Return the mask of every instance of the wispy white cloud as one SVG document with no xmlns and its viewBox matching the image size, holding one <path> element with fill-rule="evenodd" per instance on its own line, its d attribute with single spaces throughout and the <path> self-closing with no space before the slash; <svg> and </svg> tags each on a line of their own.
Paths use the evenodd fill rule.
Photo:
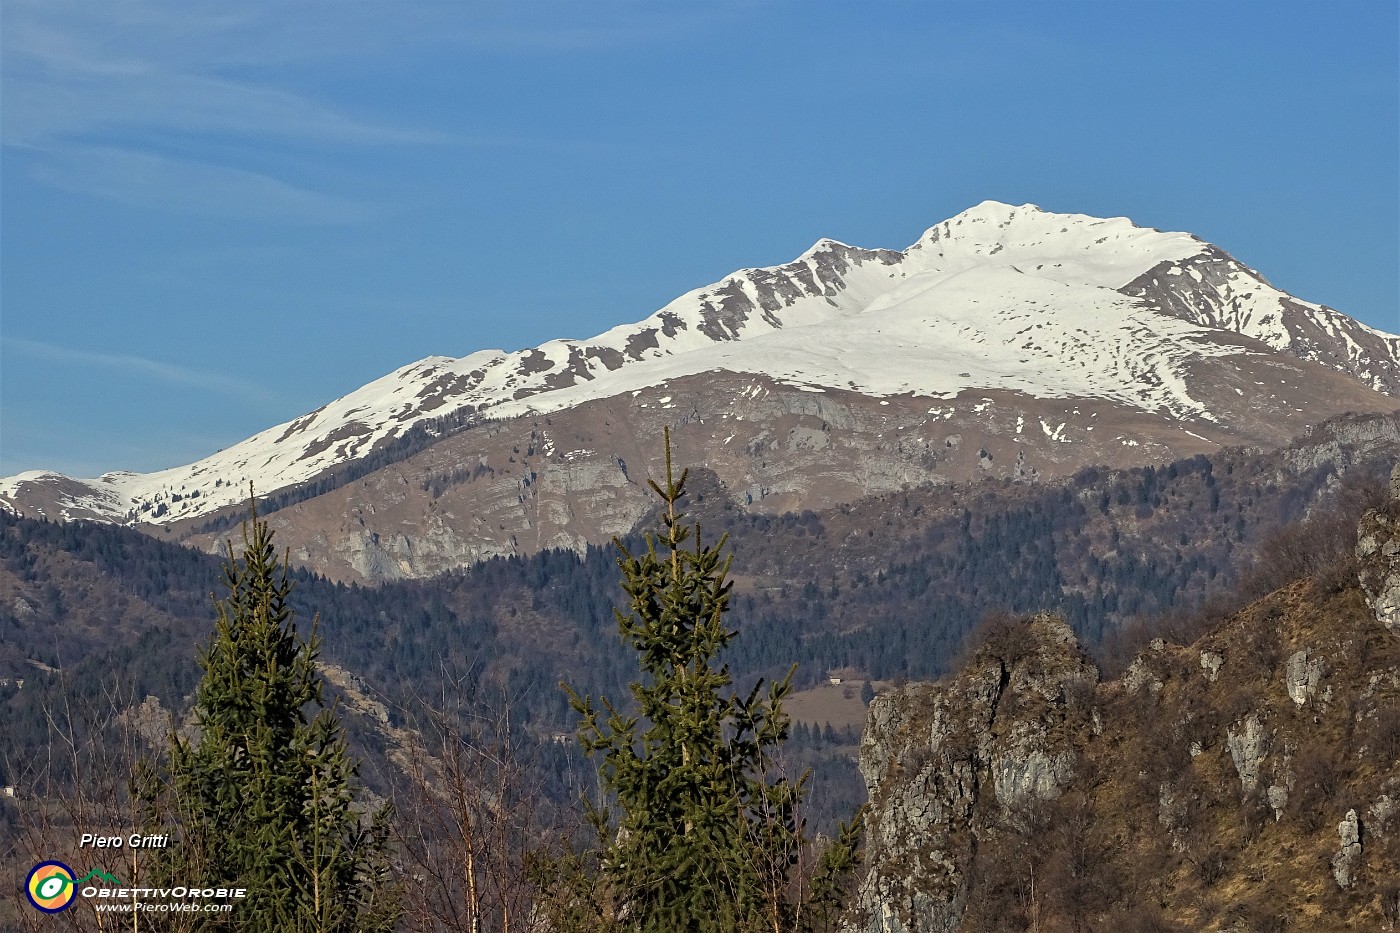
<svg viewBox="0 0 1400 933">
<path fill-rule="evenodd" d="M 260 44 L 279 32 L 277 16 L 251 14 L 201 5 L 17 3 L 8 4 L 3 38 L 6 112 L 4 131 L 7 143 L 39 145 L 121 129 L 299 140 L 336 144 L 412 144 L 443 141 L 442 134 L 349 114 L 316 98 L 275 85 L 262 73 Z M 302 44 L 303 56 L 315 57 L 317 44 Z"/>
<path fill-rule="evenodd" d="M 68 366 L 101 367 L 146 377 L 170 384 L 190 387 L 250 401 L 264 402 L 273 396 L 263 387 L 207 370 L 195 369 L 154 360 L 135 355 L 98 352 L 59 346 L 44 342 L 6 336 L 0 340 L 6 350 L 42 361 Z"/>
<path fill-rule="evenodd" d="M 14 66 L 7 77 L 5 142 L 36 145 L 118 131 L 137 131 L 301 141 L 339 145 L 411 145 L 447 142 L 450 138 L 441 133 L 384 124 L 351 116 L 309 97 L 276 87 L 214 76 L 170 71 L 158 65 L 87 58 L 72 62 L 73 67 L 56 69 L 53 61 L 41 61 L 31 73 Z"/>
<path fill-rule="evenodd" d="M 575 4 L 551 6 L 549 16 L 519 14 L 539 13 L 539 4 L 517 5 L 510 16 L 460 18 L 445 26 L 440 34 L 443 39 L 463 47 L 517 54 L 572 52 L 604 52 L 685 39 L 693 40 L 698 36 L 739 24 L 752 13 L 752 4 L 715 2 L 710 4 L 648 3 Z"/>
<path fill-rule="evenodd" d="M 414 57 L 425 51 L 450 49 L 465 55 L 548 55 L 609 50 L 686 38 L 746 15 L 747 4 L 722 2 L 707 6 L 605 1 L 585 6 L 541 0 L 527 4 L 406 2 L 193 4 L 180 0 L 130 3 L 5 0 L 0 43 L 0 90 L 4 111 L 0 141 L 25 157 L 16 162 L 43 184 L 113 200 L 170 210 L 274 221 L 352 222 L 377 212 L 355 207 L 374 186 L 321 178 L 308 184 L 305 159 L 330 164 L 346 148 L 432 146 L 553 150 L 570 147 L 569 141 L 526 139 L 481 128 L 414 125 L 389 108 L 343 97 L 334 89 L 347 70 L 364 64 L 391 72 L 413 68 Z M 339 197 L 312 190 L 330 185 Z"/>
<path fill-rule="evenodd" d="M 305 169 L 288 157 L 287 146 L 329 148 L 439 144 L 449 138 L 436 131 L 400 125 L 372 114 L 354 114 L 322 97 L 283 86 L 256 59 L 257 34 L 276 29 L 271 7 L 252 15 L 239 9 L 187 4 L 54 4 L 19 1 L 6 4 L 4 28 L 0 35 L 4 121 L 0 126 L 4 141 L 35 180 L 62 189 L 159 209 L 271 221 L 347 223 L 372 214 L 351 195 L 338 197 L 310 189 L 298 177 Z"/>
<path fill-rule="evenodd" d="M 30 176 L 57 189 L 103 197 L 144 208 L 249 220 L 298 223 L 342 223 L 367 217 L 372 209 L 353 200 L 315 191 L 263 174 L 241 169 L 107 147 L 77 147 L 43 152 L 43 158 L 35 159 Z"/>
<path fill-rule="evenodd" d="M 410 65 L 416 49 L 433 47 L 523 54 L 605 50 L 687 38 L 731 24 L 747 15 L 749 5 L 718 2 L 706 6 L 633 2 L 496 4 L 379 2 L 194 4 L 177 2 L 55 4 L 50 0 L 6 0 L 5 30 L 0 35 L 4 55 L 7 140 L 34 144 L 121 127 L 151 128 L 190 133 L 235 134 L 347 144 L 491 143 L 491 137 L 464 139 L 430 128 L 407 126 L 381 115 L 348 113 L 318 97 L 276 84 L 286 65 L 317 69 L 329 61 L 369 61 L 393 58 Z"/>
<path fill-rule="evenodd" d="M 121 130 L 157 131 L 232 137 L 247 136 L 331 144 L 420 144 L 446 141 L 441 134 L 374 124 L 348 116 L 308 98 L 278 89 L 195 75 L 146 73 L 115 79 L 86 75 L 61 81 L 39 79 L 18 83 L 7 96 L 6 142 L 31 144 Z"/>
<path fill-rule="evenodd" d="M 504 2 L 407 2 L 403 0 L 319 0 L 295 3 L 250 0 L 237 4 L 192 4 L 185 0 L 146 0 L 140 3 L 72 2 L 57 8 L 52 0 L 6 0 L 6 8 L 23 13 L 26 23 L 57 24 L 43 48 L 70 61 L 90 59 L 93 48 L 133 50 L 188 70 L 223 72 L 231 69 L 394 55 L 435 46 L 513 53 L 607 50 L 685 39 L 751 19 L 762 7 L 748 0 L 713 0 L 704 4 L 651 2 L 647 0 L 595 0 L 585 5 L 572 0 L 532 0 L 528 4 Z M 75 29 L 91 39 L 76 57 L 72 40 L 55 41 L 53 35 L 72 35 Z"/>
</svg>

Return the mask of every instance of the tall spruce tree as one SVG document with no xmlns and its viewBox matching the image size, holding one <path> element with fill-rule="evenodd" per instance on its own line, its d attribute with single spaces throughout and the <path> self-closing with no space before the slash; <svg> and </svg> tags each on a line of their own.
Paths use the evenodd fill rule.
<svg viewBox="0 0 1400 933">
<path fill-rule="evenodd" d="M 199 662 L 203 671 L 194 709 L 197 738 L 172 735 L 166 776 L 149 766 L 136 782 L 152 825 L 174 825 L 172 847 L 152 870 L 177 882 L 246 888 L 249 896 L 229 914 L 197 919 L 195 929 L 306 931 L 371 931 L 391 928 L 397 913 L 387 880 L 387 807 L 363 818 L 354 805 L 357 764 L 349 756 L 336 710 L 325 704 L 322 679 L 315 669 L 321 645 L 314 620 L 309 638 L 297 634 L 285 557 L 279 560 L 268 524 L 257 517 L 255 506 L 243 529 L 243 553 L 237 558 L 229 541 L 224 572 L 228 596 L 216 602 L 215 631 Z"/>
<path fill-rule="evenodd" d="M 649 483 L 664 505 L 661 536 L 647 535 L 645 552 L 634 554 L 616 541 L 630 613 L 616 612 L 621 637 L 636 652 L 642 677 L 631 684 L 636 713 L 624 713 L 606 698 L 581 698 L 565 684 L 573 706 L 581 716 L 580 743 L 590 755 L 600 756 L 600 781 L 615 810 L 588 805 L 599 840 L 594 860 L 573 862 L 572 883 L 557 901 L 560 928 L 658 933 L 729 933 L 807 929 L 819 914 L 831 915 L 842 877 L 855 869 L 856 835 L 847 829 L 822 862 L 805 900 L 793 890 L 791 875 L 805 841 L 798 812 L 807 775 L 792 781 L 776 767 L 775 754 L 788 736 L 789 722 L 781 703 L 790 691 L 792 674 L 765 689 L 761 681 L 745 698 L 727 691 L 733 680 L 718 656 L 738 633 L 725 626 L 732 585 L 727 579 L 732 558 L 723 555 L 727 537 L 708 547 L 678 509 L 687 476 L 674 477 L 667 431 L 665 486 Z"/>
</svg>

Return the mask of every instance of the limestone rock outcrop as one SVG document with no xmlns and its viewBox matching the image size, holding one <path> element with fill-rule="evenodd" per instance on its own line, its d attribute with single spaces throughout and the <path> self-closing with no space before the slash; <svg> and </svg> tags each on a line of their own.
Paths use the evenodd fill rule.
<svg viewBox="0 0 1400 933">
<path fill-rule="evenodd" d="M 1065 735 L 1088 728 L 1090 711 L 1082 698 L 1091 694 L 1099 676 L 1062 619 L 1041 615 L 1023 626 L 1007 625 L 992 630 L 964 672 L 945 684 L 911 686 L 875 699 L 862 745 L 861 766 L 874 805 L 867 820 L 868 859 L 873 866 L 859 893 L 862 933 L 949 933 L 959 928 L 964 908 L 967 866 L 972 851 L 1000 820 L 1014 820 L 1024 808 L 1055 797 L 1074 779 L 1075 754 Z"/>
<path fill-rule="evenodd" d="M 1189 929 L 1219 933 L 1267 929 L 1386 929 L 1400 924 L 1400 830 L 1400 591 L 1400 472 L 1392 473 L 1390 501 L 1367 512 L 1359 523 L 1354 565 L 1344 543 L 1324 569 L 1284 586 L 1223 619 L 1190 646 L 1152 639 L 1117 680 L 1102 683 L 1063 622 L 1047 616 L 991 630 L 960 671 L 939 684 L 906 686 L 872 703 L 860 761 L 872 802 L 866 818 L 868 870 L 846 933 L 928 933 L 1044 929 Z"/>
<path fill-rule="evenodd" d="M 1400 637 L 1400 464 L 1397 464 L 1390 477 L 1390 500 L 1384 507 L 1367 512 L 1358 529 L 1357 556 L 1361 564 L 1359 578 L 1368 603 L 1379 621 L 1391 632 Z"/>
<path fill-rule="evenodd" d="M 1268 752 L 1270 736 L 1262 724 L 1258 714 L 1251 712 L 1244 720 L 1226 731 L 1228 749 L 1241 783 L 1242 790 L 1247 794 L 1255 790 L 1258 784 L 1262 762 Z"/>
<path fill-rule="evenodd" d="M 1288 694 L 1296 706 L 1302 706 L 1315 696 L 1323 671 L 1320 661 L 1309 657 L 1309 652 L 1305 649 L 1292 654 L 1288 661 L 1286 674 Z"/>
<path fill-rule="evenodd" d="M 1345 818 L 1338 825 L 1341 847 L 1331 861 L 1333 875 L 1339 887 L 1345 889 L 1351 887 L 1353 882 L 1353 866 L 1362 856 L 1361 830 L 1356 811 L 1352 809 L 1347 811 Z"/>
</svg>

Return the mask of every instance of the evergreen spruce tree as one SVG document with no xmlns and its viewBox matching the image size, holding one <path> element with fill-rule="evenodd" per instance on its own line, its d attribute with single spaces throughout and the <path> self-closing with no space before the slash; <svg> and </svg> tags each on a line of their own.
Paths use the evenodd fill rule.
<svg viewBox="0 0 1400 933">
<path fill-rule="evenodd" d="M 789 722 L 781 703 L 790 691 L 792 674 L 765 689 L 761 681 L 745 698 L 726 691 L 733 679 L 717 657 L 737 633 L 725 626 L 732 585 L 727 579 L 732 558 L 723 556 L 725 537 L 708 547 L 678 508 L 687 474 L 674 478 L 666 432 L 666 486 L 650 483 L 664 505 L 663 535 L 647 537 L 646 551 L 635 555 L 616 541 L 630 613 L 616 612 L 621 638 L 636 651 L 642 677 L 631 685 L 636 714 L 624 713 L 606 698 L 581 698 L 566 685 L 572 705 L 581 714 L 580 741 L 586 752 L 600 757 L 599 778 L 616 811 L 590 806 L 590 818 L 599 835 L 595 860 L 572 862 L 572 883 L 558 903 L 559 929 L 635 931 L 642 933 L 732 933 L 763 930 L 775 933 L 808 928 L 790 876 L 805 840 L 798 812 L 807 776 L 792 780 L 777 771 L 774 755 L 788 736 Z M 843 831 L 840 852 L 825 859 L 815 889 L 829 914 L 837 875 L 854 871 L 855 833 Z"/>
<path fill-rule="evenodd" d="M 391 928 L 396 913 L 387 882 L 387 807 L 365 820 L 354 808 L 355 763 L 351 760 L 334 707 L 326 707 L 316 664 L 321 644 L 314 621 L 309 639 L 303 640 L 296 631 L 285 558 L 278 560 L 268 523 L 258 519 L 255 509 L 243 528 L 243 554 L 237 559 L 229 542 L 225 570 L 226 598 L 216 601 L 215 633 L 199 660 L 204 673 L 197 690 L 194 717 L 199 736 L 190 740 L 172 734 L 166 777 L 148 766 L 135 782 L 152 826 L 174 824 L 170 851 L 152 869 L 173 882 L 246 888 L 248 896 L 230 913 L 196 921 L 195 928 L 284 931 L 371 931 Z"/>
<path fill-rule="evenodd" d="M 862 704 L 868 707 L 876 695 L 872 685 L 868 679 L 863 682 L 860 695 Z"/>
</svg>

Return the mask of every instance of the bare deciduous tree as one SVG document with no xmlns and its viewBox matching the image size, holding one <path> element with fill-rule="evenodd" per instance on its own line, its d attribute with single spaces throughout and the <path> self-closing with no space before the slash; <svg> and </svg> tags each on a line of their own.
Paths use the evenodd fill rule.
<svg viewBox="0 0 1400 933">
<path fill-rule="evenodd" d="M 401 770 L 395 780 L 396 839 L 405 877 L 404 916 L 411 930 L 477 933 L 529 933 L 545 929 L 535 909 L 537 890 L 528 877 L 528 854 L 540 846 L 551 824 L 538 758 L 511 719 L 511 703 L 479 704 L 451 713 L 452 697 L 470 694 L 462 677 L 447 682 L 440 702 L 421 705 L 420 726 L 408 748 L 390 755 Z"/>
<path fill-rule="evenodd" d="M 149 750 L 147 731 L 169 725 L 147 721 L 155 715 L 155 707 L 138 705 L 134 691 L 108 680 L 77 684 L 65 670 L 57 670 L 54 682 L 29 688 L 46 693 L 39 706 L 46 735 L 39 754 L 21 754 L 19 748 L 5 748 L 6 770 L 12 777 L 15 795 L 11 800 L 14 832 L 0 835 L 0 867 L 15 881 L 0 892 L 0 928 L 41 931 L 66 928 L 103 931 L 151 929 L 138 915 L 94 911 L 92 900 L 81 897 L 61 913 L 46 914 L 32 908 L 24 893 L 24 880 L 33 866 L 46 861 L 61 861 L 80 876 L 91 870 L 102 870 L 132 887 L 140 883 L 152 858 L 158 858 L 160 850 L 127 846 L 124 841 L 141 825 L 128 787 L 133 765 Z M 121 848 L 82 846 L 83 835 L 123 838 Z"/>
</svg>

